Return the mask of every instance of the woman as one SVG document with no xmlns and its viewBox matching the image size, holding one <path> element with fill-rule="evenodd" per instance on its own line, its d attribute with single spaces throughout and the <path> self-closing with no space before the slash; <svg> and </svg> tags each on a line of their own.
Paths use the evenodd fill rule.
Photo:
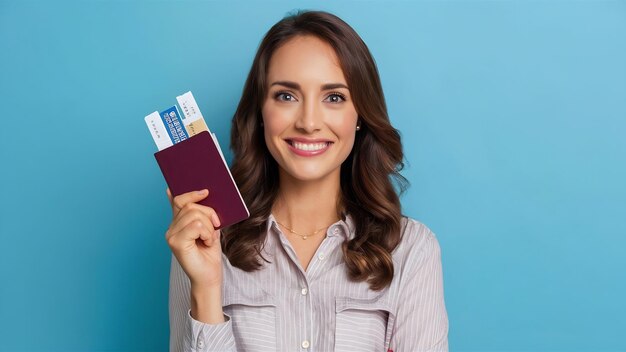
<svg viewBox="0 0 626 352">
<path fill-rule="evenodd" d="M 206 197 L 209 191 L 186 193 L 173 198 L 167 189 L 174 215 L 165 237 L 173 253 L 170 283 L 171 351 L 416 351 L 447 350 L 448 319 L 444 303 L 440 251 L 435 235 L 420 222 L 402 216 L 396 187 L 404 191 L 405 181 L 398 172 L 402 166 L 403 153 L 399 133 L 390 125 L 376 66 L 367 47 L 352 28 L 336 16 L 323 12 L 302 12 L 279 21 L 267 33 L 259 47 L 232 122 L 231 145 L 234 155 L 232 174 L 251 213 L 250 219 L 218 231 L 219 219 L 212 209 L 195 203 Z"/>
</svg>

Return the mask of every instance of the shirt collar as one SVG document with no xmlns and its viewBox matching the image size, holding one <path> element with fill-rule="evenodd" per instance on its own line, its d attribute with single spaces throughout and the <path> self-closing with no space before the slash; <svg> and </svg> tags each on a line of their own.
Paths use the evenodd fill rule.
<svg viewBox="0 0 626 352">
<path fill-rule="evenodd" d="M 337 222 L 331 226 L 331 231 L 329 231 L 329 237 L 332 233 L 334 235 L 338 235 L 342 236 L 346 240 L 352 240 L 355 236 L 355 224 L 352 215 L 348 213 L 342 213 L 342 219 Z"/>
<path fill-rule="evenodd" d="M 327 231 L 327 237 L 335 237 L 340 236 L 344 238 L 344 240 L 350 240 L 354 238 L 355 234 L 355 224 L 353 219 L 351 215 L 346 213 L 342 213 L 342 219 L 331 225 Z M 273 213 L 270 213 L 266 225 L 266 232 L 268 235 L 273 228 L 278 229 L 278 225 L 274 216 Z"/>
<path fill-rule="evenodd" d="M 274 226 L 276 226 L 277 228 L 278 225 L 274 216 L 273 213 L 270 213 L 266 223 L 266 233 L 269 233 Z"/>
</svg>

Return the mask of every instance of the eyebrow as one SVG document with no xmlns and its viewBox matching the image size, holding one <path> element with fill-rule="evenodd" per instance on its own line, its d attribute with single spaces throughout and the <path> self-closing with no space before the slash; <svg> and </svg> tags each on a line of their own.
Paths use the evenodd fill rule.
<svg viewBox="0 0 626 352">
<path fill-rule="evenodd" d="M 276 81 L 271 84 L 271 86 L 277 85 L 281 85 L 292 89 L 301 90 L 301 88 L 299 84 L 295 82 L 289 81 Z M 342 88 L 349 89 L 345 84 L 341 83 L 328 83 L 323 85 L 322 84 L 321 91 Z"/>
</svg>

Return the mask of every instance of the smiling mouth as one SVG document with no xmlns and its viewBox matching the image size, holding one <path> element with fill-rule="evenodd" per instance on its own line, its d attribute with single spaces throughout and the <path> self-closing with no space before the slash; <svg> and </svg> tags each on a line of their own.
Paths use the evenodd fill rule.
<svg viewBox="0 0 626 352">
<path fill-rule="evenodd" d="M 310 143 L 306 143 L 298 142 L 291 140 L 286 140 L 286 142 L 296 149 L 298 150 L 311 152 L 318 151 L 322 150 L 334 143 L 332 142 L 326 142 Z"/>
</svg>

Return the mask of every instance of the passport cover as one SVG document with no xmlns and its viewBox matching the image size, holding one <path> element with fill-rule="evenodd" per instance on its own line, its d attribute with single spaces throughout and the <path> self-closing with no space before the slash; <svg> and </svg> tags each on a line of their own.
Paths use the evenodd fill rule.
<svg viewBox="0 0 626 352">
<path fill-rule="evenodd" d="M 167 148 L 155 153 L 154 155 L 173 197 L 181 194 L 206 188 L 210 191 L 208 197 L 197 203 L 213 208 L 219 217 L 220 229 L 241 221 L 249 217 L 249 212 L 242 198 L 226 164 L 222 158 L 219 150 L 208 131 L 202 131 L 196 135 Z"/>
</svg>

